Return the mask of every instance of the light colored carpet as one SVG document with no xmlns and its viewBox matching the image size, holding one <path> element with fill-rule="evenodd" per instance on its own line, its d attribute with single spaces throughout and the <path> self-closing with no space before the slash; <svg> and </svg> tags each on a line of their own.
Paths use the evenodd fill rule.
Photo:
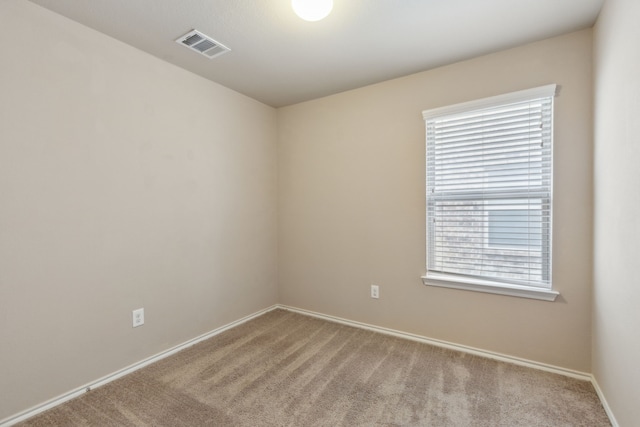
<svg viewBox="0 0 640 427">
<path fill-rule="evenodd" d="M 590 383 L 342 325 L 282 310 L 275 310 L 261 316 L 26 421 L 22 426 L 492 426 L 610 426 L 609 421 Z"/>
</svg>

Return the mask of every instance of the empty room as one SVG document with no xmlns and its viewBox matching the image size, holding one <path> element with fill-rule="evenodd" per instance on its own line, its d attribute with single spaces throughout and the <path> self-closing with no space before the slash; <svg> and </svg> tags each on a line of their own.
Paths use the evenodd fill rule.
<svg viewBox="0 0 640 427">
<path fill-rule="evenodd" d="M 640 281 L 634 268 L 640 257 L 640 2 L 633 0 L 102 0 L 0 0 L 0 426 L 203 426 L 640 426 L 640 309 Z"/>
</svg>

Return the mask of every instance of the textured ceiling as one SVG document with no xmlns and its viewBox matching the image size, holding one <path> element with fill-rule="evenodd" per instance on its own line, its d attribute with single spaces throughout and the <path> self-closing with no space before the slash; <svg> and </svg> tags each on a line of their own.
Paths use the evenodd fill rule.
<svg viewBox="0 0 640 427">
<path fill-rule="evenodd" d="M 322 22 L 306 22 L 294 15 L 288 0 L 29 0 L 35 3 L 169 62 L 275 107 L 285 106 L 428 69 L 526 43 L 589 27 L 595 22 L 604 0 L 334 0 L 334 11 Z M 192 29 L 198 29 L 233 50 L 215 59 L 208 59 L 177 44 L 173 40 Z"/>
</svg>

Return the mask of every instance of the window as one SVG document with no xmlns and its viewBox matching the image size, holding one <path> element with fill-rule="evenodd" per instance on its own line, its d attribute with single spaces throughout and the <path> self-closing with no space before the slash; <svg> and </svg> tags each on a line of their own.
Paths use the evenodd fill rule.
<svg viewBox="0 0 640 427">
<path fill-rule="evenodd" d="M 554 300 L 558 293 L 552 290 L 551 271 L 552 205 L 553 103 L 556 85 L 542 87 L 423 112 L 426 125 L 427 273 L 423 280 L 425 284 L 550 300 Z"/>
<path fill-rule="evenodd" d="M 488 228 L 487 239 L 487 247 L 495 249 L 526 249 L 534 251 L 540 246 L 543 230 L 541 212 L 541 205 L 537 206 L 521 206 L 513 205 L 511 206 L 500 206 L 496 207 L 488 206 L 487 215 Z M 527 209 L 530 207 L 534 209 Z"/>
</svg>

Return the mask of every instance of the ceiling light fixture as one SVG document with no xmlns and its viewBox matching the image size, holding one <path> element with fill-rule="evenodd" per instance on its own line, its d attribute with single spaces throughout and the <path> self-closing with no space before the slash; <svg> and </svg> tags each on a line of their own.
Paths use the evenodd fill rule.
<svg viewBox="0 0 640 427">
<path fill-rule="evenodd" d="M 301 18 L 308 21 L 318 21 L 329 15 L 333 7 L 333 0 L 292 0 L 291 4 L 294 12 Z"/>
</svg>

